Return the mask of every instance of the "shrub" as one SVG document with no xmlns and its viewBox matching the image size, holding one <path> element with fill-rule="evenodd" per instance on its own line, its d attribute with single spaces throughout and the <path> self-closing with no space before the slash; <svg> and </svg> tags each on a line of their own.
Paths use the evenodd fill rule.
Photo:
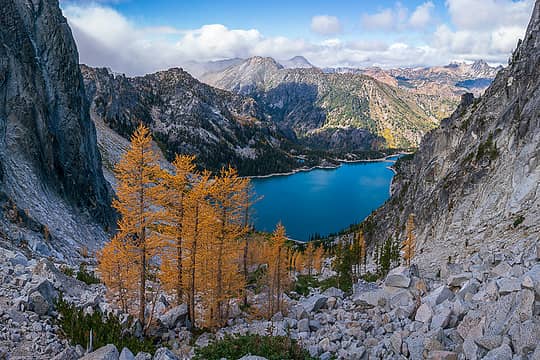
<svg viewBox="0 0 540 360">
<path fill-rule="evenodd" d="M 331 287 L 338 288 L 338 278 L 335 276 L 331 277 L 330 277 L 319 282 L 320 287 L 322 291 L 326 290 Z"/>
<path fill-rule="evenodd" d="M 92 331 L 93 347 L 95 349 L 109 344 L 113 344 L 119 349 L 126 347 L 130 349 L 135 354 L 142 351 L 154 354 L 156 347 L 153 340 L 148 338 L 140 339 L 129 333 L 121 324 L 118 318 L 112 315 L 104 316 L 100 311 L 96 310 L 92 315 L 88 314 L 84 314 L 83 310 L 66 301 L 60 296 L 57 300 L 55 305 L 59 315 L 57 321 L 64 334 L 69 340 L 72 345 L 80 345 L 84 347 L 88 345 L 90 337 L 90 331 Z M 131 325 L 131 319 L 127 323 Z"/>
<path fill-rule="evenodd" d="M 75 273 L 73 269 L 68 266 L 64 266 L 59 269 L 66 275 L 72 277 L 74 277 Z"/>
<path fill-rule="evenodd" d="M 523 215 L 519 215 L 514 221 L 513 223 L 513 227 L 516 228 L 522 223 L 525 219 Z"/>
<path fill-rule="evenodd" d="M 223 358 L 230 359 L 237 359 L 249 354 L 264 357 L 270 360 L 279 360 L 283 359 L 296 360 L 309 360 L 313 359 L 307 350 L 303 349 L 296 341 L 286 336 L 271 336 L 249 335 L 235 337 L 228 335 L 222 340 L 217 341 L 204 348 L 196 348 L 194 360 L 218 360 Z"/>
<path fill-rule="evenodd" d="M 476 158 L 476 162 L 480 161 L 484 156 L 488 156 L 489 160 L 494 160 L 498 157 L 499 153 L 497 148 L 493 140 L 493 136 L 494 135 L 490 134 L 485 142 L 480 144 L 477 151 Z"/>
<path fill-rule="evenodd" d="M 369 272 L 361 276 L 362 279 L 368 282 L 375 282 L 380 278 L 378 274 Z"/>
<path fill-rule="evenodd" d="M 316 288 L 320 286 L 320 284 L 318 280 L 313 276 L 305 275 L 298 275 L 297 280 L 294 285 L 294 290 L 297 294 L 301 295 L 306 296 L 310 293 L 310 288 Z"/>
<path fill-rule="evenodd" d="M 100 279 L 94 275 L 94 273 L 86 270 L 86 266 L 82 263 L 79 267 L 76 278 L 81 281 L 87 284 L 87 285 L 98 284 L 100 283 Z"/>
</svg>

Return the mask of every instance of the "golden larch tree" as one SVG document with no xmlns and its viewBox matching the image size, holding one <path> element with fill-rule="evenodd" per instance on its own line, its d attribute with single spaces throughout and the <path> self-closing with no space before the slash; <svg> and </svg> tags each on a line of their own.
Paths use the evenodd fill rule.
<svg viewBox="0 0 540 360">
<path fill-rule="evenodd" d="M 246 188 L 249 184 L 249 180 L 239 177 L 235 169 L 230 167 L 222 169 L 219 175 L 214 181 L 211 194 L 212 202 L 214 206 L 218 224 L 214 244 L 214 254 L 216 270 L 216 310 L 214 314 L 215 323 L 220 324 L 227 320 L 228 314 L 228 301 L 245 288 L 244 275 L 239 273 L 241 242 L 247 230 L 244 224 L 244 201 Z"/>
<path fill-rule="evenodd" d="M 165 245 L 161 257 L 161 271 L 160 278 L 166 290 L 174 293 L 177 306 L 184 302 L 184 293 L 187 285 L 184 281 L 184 273 L 183 264 L 185 256 L 184 251 L 185 245 L 183 240 L 184 236 L 183 226 L 185 221 L 185 206 L 186 198 L 191 188 L 191 179 L 197 176 L 194 163 L 195 157 L 187 155 L 177 155 L 172 164 L 174 168 L 172 173 L 167 173 L 164 179 L 166 194 L 161 205 L 163 206 L 165 220 L 161 227 L 161 233 L 165 240 Z"/>
<path fill-rule="evenodd" d="M 274 314 L 283 310 L 283 294 L 289 287 L 291 283 L 291 280 L 289 272 L 287 268 L 290 263 L 290 259 L 291 253 L 287 245 L 287 238 L 285 228 L 280 222 L 276 228 L 271 239 L 270 247 L 271 249 L 268 260 L 268 269 L 267 276 L 269 297 L 268 295 L 268 316 L 270 317 Z"/>
<path fill-rule="evenodd" d="M 208 233 L 212 231 L 214 220 L 212 209 L 208 202 L 209 195 L 211 191 L 211 174 L 205 170 L 193 185 L 185 200 L 185 209 L 183 231 L 184 241 L 186 252 L 186 262 L 183 268 L 186 272 L 187 286 L 188 290 L 187 294 L 189 319 L 193 325 L 196 325 L 196 297 L 198 290 L 206 287 L 206 283 L 201 277 L 203 262 L 206 256 L 205 252 L 201 251 L 204 244 L 209 242 L 209 238 Z"/>
<path fill-rule="evenodd" d="M 325 251 L 323 246 L 321 243 L 315 250 L 313 256 L 313 268 L 316 272 L 320 274 L 321 273 L 323 264 Z"/>
<path fill-rule="evenodd" d="M 309 242 L 304 252 L 304 262 L 305 268 L 307 268 L 308 275 L 310 276 L 313 274 L 314 266 L 315 248 L 313 244 L 313 242 Z"/>
<path fill-rule="evenodd" d="M 243 244 L 242 265 L 242 271 L 244 278 L 244 284 L 247 286 L 249 279 L 249 256 L 250 234 L 253 227 L 251 220 L 252 207 L 255 202 L 253 188 L 249 179 L 246 179 L 245 187 L 243 191 L 241 200 L 242 216 L 242 225 L 244 228 Z M 243 291 L 243 298 L 244 306 L 247 307 L 248 305 L 247 291 Z"/>
<path fill-rule="evenodd" d="M 362 229 L 355 234 L 355 249 L 354 254 L 356 258 L 355 261 L 357 269 L 357 274 L 359 275 L 361 273 L 362 265 L 364 265 L 364 270 L 365 272 L 367 251 L 365 237 Z"/>
<path fill-rule="evenodd" d="M 149 272 L 149 265 L 160 245 L 161 238 L 156 231 L 163 216 L 158 205 L 163 203 L 163 197 L 166 193 L 162 183 L 163 172 L 158 164 L 158 158 L 152 148 L 152 139 L 149 131 L 142 123 L 132 135 L 129 149 L 116 166 L 115 173 L 118 181 L 117 192 L 117 199 L 113 201 L 113 206 L 118 210 L 120 217 L 118 224 L 118 236 L 123 239 L 131 257 L 132 265 L 137 274 L 138 296 L 138 318 L 145 327 L 145 310 L 147 302 L 146 295 L 147 288 L 146 283 Z"/>
<path fill-rule="evenodd" d="M 125 313 L 131 312 L 131 307 L 137 299 L 137 290 L 135 285 L 138 281 L 137 274 L 131 263 L 129 251 L 124 243 L 116 235 L 112 240 L 105 245 L 102 250 L 97 253 L 98 265 L 98 269 L 101 279 L 107 287 L 107 293 L 113 302 L 117 303 Z"/>
<path fill-rule="evenodd" d="M 410 266 L 413 258 L 415 254 L 416 240 L 414 232 L 415 231 L 414 214 L 410 214 L 407 221 L 406 228 L 406 237 L 403 243 L 403 257 L 407 265 Z"/>
</svg>

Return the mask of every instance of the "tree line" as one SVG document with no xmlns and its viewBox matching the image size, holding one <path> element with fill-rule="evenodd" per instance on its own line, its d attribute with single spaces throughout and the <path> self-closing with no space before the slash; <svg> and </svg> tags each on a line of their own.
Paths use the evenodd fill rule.
<svg viewBox="0 0 540 360">
<path fill-rule="evenodd" d="M 374 267 L 373 272 L 368 271 L 367 266 L 368 262 L 367 253 L 367 247 L 363 230 L 359 229 L 351 234 L 352 238 L 347 241 L 338 241 L 332 248 L 331 252 L 335 257 L 333 261 L 333 267 L 337 274 L 337 284 L 342 289 L 348 290 L 352 288 L 352 284 L 362 278 L 372 281 L 377 278 L 386 276 L 390 269 L 401 264 L 410 266 L 415 255 L 416 245 L 414 214 L 410 214 L 405 225 L 405 237 L 401 241 L 398 236 L 388 238 L 382 244 L 378 243 L 373 247 L 372 258 Z"/>
</svg>

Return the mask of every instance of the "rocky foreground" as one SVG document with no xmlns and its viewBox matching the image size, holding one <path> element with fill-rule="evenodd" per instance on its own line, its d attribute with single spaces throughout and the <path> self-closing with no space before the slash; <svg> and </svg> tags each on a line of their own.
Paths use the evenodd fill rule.
<svg viewBox="0 0 540 360">
<path fill-rule="evenodd" d="M 309 297 L 289 301 L 288 314 L 277 313 L 270 321 L 247 321 L 245 315 L 238 311 L 227 327 L 214 334 L 204 333 L 195 340 L 183 325 L 187 311 L 185 305 L 170 309 L 164 298 L 157 304 L 160 336 L 167 348 L 159 349 L 153 357 L 148 354 L 140 353 L 135 356 L 127 349 L 116 349 L 112 344 L 90 353 L 80 346 L 71 346 L 54 321 L 58 315 L 54 307 L 54 299 L 62 292 L 64 299 L 75 303 L 86 311 L 119 312 L 106 302 L 102 285 L 87 285 L 65 274 L 47 260 L 28 260 L 23 254 L 2 250 L 0 264 L 0 359 L 126 359 L 190 359 L 194 354 L 194 346 L 202 347 L 229 334 L 285 335 L 298 340 L 315 358 L 326 359 L 540 359 L 540 245 L 527 249 L 517 246 L 508 252 L 480 252 L 460 264 L 444 264 L 439 274 L 421 278 L 416 275 L 415 267 L 398 267 L 391 271 L 383 282 L 377 284 L 360 282 L 355 285 L 353 294 L 348 295 L 333 287 L 322 292 L 315 288 Z"/>
</svg>

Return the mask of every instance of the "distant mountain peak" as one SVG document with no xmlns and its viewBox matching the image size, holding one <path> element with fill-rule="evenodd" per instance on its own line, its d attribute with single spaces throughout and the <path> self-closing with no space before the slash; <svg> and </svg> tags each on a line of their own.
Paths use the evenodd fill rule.
<svg viewBox="0 0 540 360">
<path fill-rule="evenodd" d="M 284 60 L 280 61 L 281 65 L 282 65 L 286 68 L 314 68 L 315 66 L 308 61 L 304 56 L 295 56 L 287 60 Z"/>
</svg>

